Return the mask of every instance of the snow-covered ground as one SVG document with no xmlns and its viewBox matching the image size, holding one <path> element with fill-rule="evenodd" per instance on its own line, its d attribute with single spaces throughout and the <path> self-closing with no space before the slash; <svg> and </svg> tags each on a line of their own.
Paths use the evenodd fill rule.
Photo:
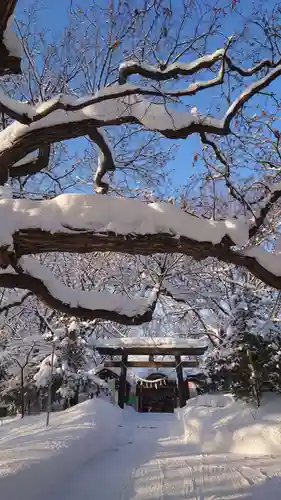
<svg viewBox="0 0 281 500">
<path fill-rule="evenodd" d="M 3 419 L 0 428 L 0 482 L 1 500 L 12 500 L 17 499 L 20 491 L 22 500 L 35 500 L 43 497 L 43 493 L 49 489 L 56 488 L 68 475 L 72 475 L 74 471 L 83 468 L 83 464 L 104 452 L 113 442 L 119 425 L 122 425 L 123 417 L 122 411 L 103 399 L 99 398 L 84 402 L 66 411 L 51 414 L 50 426 L 46 429 L 46 414 L 28 417 L 24 419 Z"/>
<path fill-rule="evenodd" d="M 87 402 L 59 415 L 52 416 L 52 429 L 44 430 L 42 418 L 27 419 L 23 424 L 18 420 L 1 427 L 0 455 L 2 464 L 7 473 L 15 469 L 17 463 L 27 460 L 30 467 L 1 478 L 1 499 L 10 500 L 47 500 L 159 500 L 256 500 L 281 498 L 281 397 L 273 396 L 266 399 L 261 409 L 256 410 L 236 402 L 229 396 L 206 396 L 191 399 L 185 408 L 178 411 L 176 415 L 154 414 L 138 414 L 129 409 L 122 412 L 103 401 L 96 400 Z"/>
<path fill-rule="evenodd" d="M 178 411 L 178 418 L 182 421 L 184 429 L 184 438 L 189 447 L 193 446 L 194 452 L 207 454 L 211 453 L 236 454 L 247 457 L 281 455 L 281 397 L 275 394 L 268 394 L 263 397 L 261 407 L 258 409 L 234 400 L 231 395 L 204 395 L 191 400 L 187 404 L 185 408 Z"/>
</svg>

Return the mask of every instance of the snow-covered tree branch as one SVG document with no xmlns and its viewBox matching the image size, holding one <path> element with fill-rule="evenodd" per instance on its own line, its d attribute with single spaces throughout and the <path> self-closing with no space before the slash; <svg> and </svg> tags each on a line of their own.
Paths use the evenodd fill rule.
<svg viewBox="0 0 281 500">
<path fill-rule="evenodd" d="M 13 19 L 14 10 L 16 6 L 17 0 L 2 0 L 0 7 L 0 76 L 11 73 L 14 74 L 19 74 L 21 71 L 21 46 L 19 41 L 13 31 L 11 26 Z"/>
<path fill-rule="evenodd" d="M 67 287 L 53 276 L 52 272 L 42 265 L 32 257 L 22 257 L 18 262 L 18 273 L 13 272 L 9 273 L 9 269 L 4 273 L 0 273 L 0 286 L 7 288 L 11 288 L 28 289 L 36 295 L 52 309 L 74 316 L 91 319 L 99 318 L 118 322 L 124 324 L 139 324 L 151 320 L 158 298 L 160 285 L 155 287 L 147 298 L 128 299 L 128 297 L 124 297 L 105 292 L 101 292 L 77 290 Z"/>
<path fill-rule="evenodd" d="M 4 81 L 0 96 L 2 123 L 0 134 L 0 286 L 11 289 L 18 288 L 34 293 L 51 308 L 74 316 L 111 320 L 126 324 L 139 324 L 151 319 L 159 296 L 161 275 L 150 296 L 133 299 L 109 293 L 71 289 L 58 281 L 43 264 L 31 256 L 59 252 L 71 253 L 110 252 L 133 255 L 180 254 L 202 261 L 207 258 L 215 258 L 222 262 L 245 268 L 267 285 L 281 289 L 281 260 L 276 244 L 278 237 L 278 210 L 281 194 L 280 174 L 280 135 L 276 123 L 279 108 L 278 99 L 274 112 L 263 111 L 260 117 L 253 115 L 252 108 L 266 107 L 265 98 L 276 99 L 271 86 L 281 76 L 281 61 L 277 37 L 270 45 L 271 58 L 265 49 L 258 61 L 250 53 L 241 61 L 241 50 L 246 49 L 248 43 L 244 32 L 220 36 L 220 9 L 211 14 L 207 31 L 198 24 L 195 35 L 187 41 L 183 27 L 193 12 L 184 11 L 183 21 L 176 37 L 170 36 L 167 26 L 172 20 L 174 13 L 168 14 L 163 2 L 159 0 L 159 11 L 153 20 L 160 25 L 136 45 L 131 33 L 138 33 L 151 23 L 151 14 L 144 8 L 144 18 L 121 2 L 126 12 L 128 28 L 111 26 L 110 36 L 103 51 L 95 54 L 94 74 L 89 68 L 87 44 L 80 46 L 80 57 L 76 59 L 67 42 L 62 47 L 68 50 L 68 63 L 54 84 L 48 56 L 37 66 L 45 71 L 36 70 L 36 54 L 29 51 L 29 35 L 24 34 L 23 23 L 17 25 L 17 38 L 10 23 L 17 1 L 6 0 L 0 8 L 0 75 L 19 71 L 20 58 L 19 45 L 22 39 L 29 66 L 29 83 L 22 93 L 18 82 L 11 93 Z M 161 193 L 156 200 L 150 200 L 135 187 L 139 185 L 138 171 L 151 159 L 151 176 L 143 190 L 148 186 L 155 194 L 157 181 L 153 185 L 154 163 L 162 168 L 168 158 L 162 151 L 167 140 L 189 139 L 195 134 L 201 143 L 201 153 L 194 152 L 194 166 L 199 160 L 205 171 L 199 170 L 197 179 L 190 178 L 190 186 L 194 181 L 193 200 L 180 194 L 182 203 L 166 203 Z M 65 153 L 68 141 L 84 137 L 93 147 L 92 155 L 86 153 L 84 162 L 89 170 L 82 192 L 78 193 L 77 175 L 70 186 L 65 184 Z M 263 166 L 254 179 L 241 182 L 241 177 L 249 162 Z M 120 194 L 118 174 L 129 167 L 135 178 L 129 188 L 126 177 Z M 72 11 L 72 24 L 79 33 L 81 12 Z M 33 186 L 38 177 L 39 194 L 26 193 L 26 185 Z M 90 174 L 98 194 L 84 194 L 88 189 Z M 204 91 L 208 104 L 199 110 L 199 93 Z M 151 144 L 156 138 L 161 146 L 158 153 L 154 153 Z M 276 174 L 270 176 L 263 165 L 266 160 Z M 210 90 L 216 92 L 218 106 L 214 106 Z M 214 50 L 213 35 L 219 39 L 219 48 Z M 268 137 L 265 142 L 261 127 L 267 127 Z M 119 46 L 128 47 L 125 60 Z M 46 189 L 46 177 L 56 188 Z M 98 19 L 97 6 L 90 15 Z M 75 157 L 76 165 L 80 163 L 80 150 Z M 246 163 L 241 162 L 241 150 Z M 251 146 L 247 149 L 246 135 Z M 184 88 L 177 88 L 182 80 Z M 63 159 L 60 164 L 59 147 Z M 99 40 L 106 40 L 102 33 Z M 272 147 L 269 153 L 268 140 Z"/>
<path fill-rule="evenodd" d="M 220 135 L 227 135 L 231 133 L 230 125 L 233 119 L 251 98 L 268 86 L 281 75 L 281 63 L 276 65 L 267 75 L 248 86 L 235 100 L 230 106 L 223 117 L 217 118 L 199 113 L 181 112 L 169 107 L 165 103 L 156 103 L 146 99 L 142 95 L 160 96 L 164 97 L 170 94 L 162 91 L 125 84 L 121 86 L 115 85 L 98 92 L 96 96 L 78 99 L 62 95 L 35 107 L 13 101 L 9 103 L 6 97 L 2 99 L 2 110 L 12 118 L 18 120 L 2 132 L 0 153 L 1 167 L 1 174 L 0 179 L 2 183 L 8 179 L 8 170 L 16 162 L 43 145 L 61 141 L 72 138 L 89 135 L 92 139 L 98 128 L 126 124 L 140 124 L 147 130 L 157 132 L 168 138 L 175 139 L 186 139 L 190 134 L 210 133 Z M 103 169 L 105 173 L 113 169 L 112 162 L 109 167 Z M 101 138 L 94 139 L 96 143 L 101 143 Z M 108 154 L 108 147 L 104 145 Z M 196 87 L 200 84 L 191 84 Z"/>
</svg>

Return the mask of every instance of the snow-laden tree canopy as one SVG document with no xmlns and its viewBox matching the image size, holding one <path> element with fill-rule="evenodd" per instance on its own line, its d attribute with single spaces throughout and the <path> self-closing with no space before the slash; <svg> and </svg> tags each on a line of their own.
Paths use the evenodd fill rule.
<svg viewBox="0 0 281 500">
<path fill-rule="evenodd" d="M 281 196 L 278 162 L 274 163 L 274 175 L 259 176 L 246 190 L 232 178 L 232 155 L 238 155 L 235 140 L 237 127 L 241 120 L 241 132 L 248 125 L 247 133 L 259 119 L 251 114 L 251 106 L 257 97 L 266 93 L 276 98 L 270 87 L 281 75 L 280 43 L 274 31 L 268 35 L 273 40 L 268 57 L 248 57 L 253 66 L 245 66 L 235 61 L 237 38 L 230 33 L 223 46 L 202 54 L 195 53 L 187 62 L 176 44 L 174 54 L 167 54 L 167 60 L 153 64 L 142 60 L 126 60 L 119 64 L 118 79 L 88 95 L 77 95 L 66 92 L 37 102 L 18 100 L 7 95 L 4 86 L 0 93 L 0 109 L 9 121 L 0 133 L 0 182 L 1 188 L 0 211 L 0 287 L 30 290 L 53 309 L 80 317 L 109 319 L 124 324 L 138 324 L 151 320 L 165 275 L 159 275 L 159 281 L 145 297 L 134 299 L 106 292 L 71 289 L 60 281 L 35 257 L 50 252 L 88 253 L 93 252 L 115 252 L 134 255 L 181 254 L 201 260 L 211 257 L 228 264 L 244 267 L 267 285 L 281 290 L 281 259 L 275 245 L 278 232 L 278 202 Z M 137 125 L 144 132 L 151 132 L 170 140 L 191 140 L 191 136 L 198 136 L 203 147 L 202 154 L 213 183 L 224 182 L 230 201 L 235 203 L 227 213 L 225 207 L 208 215 L 188 209 L 188 199 L 180 206 L 159 200 L 148 203 L 140 200 L 114 196 L 110 191 L 110 181 L 107 176 L 116 170 L 116 161 L 110 138 L 104 130 L 125 126 L 133 130 Z M 14 180 L 41 173 L 49 164 L 52 144 L 84 136 L 94 143 L 99 153 L 94 175 L 94 182 L 97 194 L 61 194 L 50 199 L 35 200 L 12 196 L 11 187 Z M 13 31 L 12 18 L 17 1 L 3 0 L 0 9 L 0 74 L 18 73 L 20 56 L 19 41 Z M 234 88 L 229 93 L 225 109 L 214 112 L 200 112 L 200 97 L 211 89 L 231 84 Z M 275 123 L 276 115 L 268 119 L 267 125 L 271 132 L 269 139 L 279 155 L 279 131 Z M 182 98 L 192 97 L 197 106 L 187 110 Z M 165 7 L 164 14 L 167 20 L 174 14 Z M 265 233 L 273 235 L 271 241 L 265 243 Z M 225 139 L 228 143 L 228 150 L 220 143 Z M 165 2 L 158 0 L 157 5 L 162 8 Z M 119 46 L 116 39 L 110 50 Z M 261 129 L 257 129 L 252 133 L 257 137 Z M 188 83 L 179 89 L 181 80 Z M 208 36 L 212 36 L 212 27 L 209 26 Z M 208 165 L 209 158 L 213 158 L 213 165 Z"/>
</svg>

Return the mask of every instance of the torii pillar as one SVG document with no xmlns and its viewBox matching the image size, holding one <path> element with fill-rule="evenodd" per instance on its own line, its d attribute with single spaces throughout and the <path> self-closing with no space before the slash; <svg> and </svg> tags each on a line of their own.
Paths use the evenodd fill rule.
<svg viewBox="0 0 281 500">
<path fill-rule="evenodd" d="M 118 399 L 118 404 L 121 409 L 124 409 L 125 400 L 126 392 L 126 384 L 127 368 L 127 364 L 128 356 L 126 355 L 122 355 L 121 366 L 120 380 L 119 384 Z"/>
<path fill-rule="evenodd" d="M 186 403 L 186 395 L 183 377 L 183 371 L 181 361 L 181 357 L 180 355 L 176 355 L 175 357 L 178 386 L 179 398 L 179 402 L 180 408 L 184 407 Z"/>
</svg>

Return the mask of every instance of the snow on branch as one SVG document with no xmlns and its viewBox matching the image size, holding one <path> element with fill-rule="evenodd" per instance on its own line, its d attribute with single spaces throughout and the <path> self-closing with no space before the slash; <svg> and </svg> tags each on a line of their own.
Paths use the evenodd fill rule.
<svg viewBox="0 0 281 500">
<path fill-rule="evenodd" d="M 138 200 L 97 195 L 64 194 L 53 199 L 41 201 L 4 199 L 0 200 L 0 263 L 3 269 L 0 274 L 0 286 L 13 287 L 29 290 L 43 299 L 50 307 L 82 317 L 111 319 L 126 324 L 135 324 L 130 315 L 125 313 L 118 301 L 113 314 L 108 312 L 108 307 L 93 311 L 88 302 L 77 302 L 73 292 L 63 292 L 66 297 L 62 302 L 56 295 L 45 280 L 45 275 L 37 275 L 34 270 L 28 275 L 25 261 L 21 261 L 21 256 L 55 251 L 80 253 L 96 251 L 107 251 L 146 255 L 165 253 L 173 254 L 178 253 L 188 255 L 200 260 L 210 257 L 217 257 L 220 261 L 244 267 L 269 286 L 281 289 L 281 257 L 257 248 L 253 250 L 242 250 L 248 246 L 252 220 L 244 218 L 218 221 L 203 219 L 188 214 L 171 204 L 158 202 L 147 204 Z M 142 310 L 136 314 L 139 322 L 148 321 L 154 306 L 148 306 L 148 310 Z M 102 305 L 93 302 L 95 308 Z M 18 266 L 24 268 L 21 273 Z"/>
<path fill-rule="evenodd" d="M 130 299 L 126 296 L 112 294 L 108 292 L 101 292 L 72 289 L 66 286 L 56 278 L 51 271 L 42 265 L 34 257 L 23 257 L 18 260 L 17 266 L 20 270 L 18 274 L 14 272 L 0 272 L 0 286 L 7 288 L 16 288 L 28 290 L 33 293 L 38 297 L 48 306 L 53 309 L 72 316 L 88 319 L 93 319 L 97 318 L 108 320 L 127 325 L 138 325 L 151 320 L 155 309 L 159 293 L 159 286 L 155 286 L 148 297 L 139 297 L 135 299 Z"/>
<path fill-rule="evenodd" d="M 89 133 L 90 139 L 96 143 L 100 147 L 100 152 L 98 162 L 98 166 L 94 178 L 97 193 L 106 194 L 108 190 L 108 184 L 102 180 L 104 176 L 107 172 L 111 172 L 115 170 L 115 165 L 112 153 L 105 136 L 105 134 L 102 130 L 94 129 Z"/>
<path fill-rule="evenodd" d="M 263 225 L 269 212 L 273 208 L 276 203 L 281 197 L 281 184 L 280 182 L 268 187 L 269 193 L 260 200 L 259 205 L 260 207 L 259 212 L 256 217 L 254 223 L 251 227 L 249 233 L 250 238 L 254 237 L 258 231 Z"/>
<path fill-rule="evenodd" d="M 161 242 L 161 236 L 167 236 L 171 246 L 175 251 L 179 251 L 184 242 L 182 238 L 192 247 L 193 243 L 209 243 L 214 246 L 228 240 L 229 244 L 242 246 L 248 241 L 249 227 L 246 218 L 217 221 L 198 218 L 186 213 L 173 205 L 162 202 L 146 203 L 133 199 L 114 197 L 106 197 L 101 195 L 63 194 L 51 200 L 40 201 L 23 199 L 18 200 L 8 199 L 0 199 L 0 247 L 9 247 L 16 250 L 17 256 L 25 254 L 38 253 L 49 251 L 75 251 L 75 241 L 80 240 L 80 252 L 84 250 L 81 245 L 85 245 L 84 251 L 90 251 L 98 250 L 113 245 L 112 251 L 122 250 L 122 244 L 125 251 L 138 253 L 138 240 L 140 236 L 140 253 L 145 252 L 145 240 L 154 246 Z M 160 252 L 168 250 L 160 247 L 153 250 L 148 247 L 148 253 Z M 154 236 L 154 245 L 150 239 L 149 236 Z M 131 244 L 135 244 L 135 249 L 129 248 Z"/>
<path fill-rule="evenodd" d="M 180 112 L 174 109 L 168 109 L 165 104 L 151 102 L 138 94 L 143 93 L 141 88 L 128 84 L 124 86 L 116 86 L 104 89 L 94 96 L 83 99 L 70 99 L 66 96 L 49 101 L 43 105 L 29 111 L 30 125 L 15 122 L 0 133 L 1 142 L 0 151 L 1 163 L 6 160 L 11 165 L 23 156 L 47 142 L 55 142 L 88 134 L 92 129 L 112 125 L 120 125 L 124 123 L 139 123 L 149 130 L 156 131 L 169 138 L 184 138 L 191 134 L 203 130 L 219 134 L 225 134 L 222 121 L 208 116 L 194 115 L 188 112 Z M 17 155 L 9 159 L 7 151 L 17 142 Z M 157 96 L 158 92 L 152 89 L 150 93 Z"/>
<path fill-rule="evenodd" d="M 281 254 L 279 253 L 274 254 L 267 251 L 260 247 L 255 247 L 247 249 L 242 253 L 249 258 L 254 262 L 257 267 L 259 266 L 275 277 L 275 279 L 280 285 L 275 287 L 281 289 Z"/>
<path fill-rule="evenodd" d="M 224 60 L 229 70 L 237 73 L 241 76 L 246 77 L 252 76 L 265 69 L 273 69 L 281 64 L 281 58 L 276 63 L 271 59 L 264 59 L 250 68 L 246 69 L 235 64 L 227 52 L 229 47 L 233 40 L 233 37 L 229 37 L 228 41 L 225 48 L 219 49 L 210 54 L 207 54 L 188 63 L 175 62 L 167 65 L 163 63 L 162 65 L 156 66 L 131 60 L 122 63 L 119 67 L 119 85 L 127 83 L 128 77 L 136 74 L 146 78 L 158 81 L 166 81 L 181 76 L 191 76 L 203 69 L 211 69 L 219 60 Z M 208 79 L 204 84 L 208 85 Z"/>
<path fill-rule="evenodd" d="M 231 263 L 245 268 L 252 274 L 268 286 L 281 290 L 281 254 L 275 254 L 267 251 L 261 247 L 254 247 L 239 251 L 236 251 L 232 249 L 228 249 L 222 256 L 221 260 L 227 263 Z"/>
<path fill-rule="evenodd" d="M 24 111 L 24 117 L 28 116 L 30 120 L 30 125 L 17 122 L 13 123 L 0 133 L 0 182 L 2 186 L 7 180 L 9 169 L 28 154 L 35 150 L 52 143 L 87 135 L 101 148 L 100 158 L 95 180 L 99 191 L 106 191 L 107 185 L 101 180 L 105 173 L 114 169 L 114 161 L 106 140 L 100 133 L 100 129 L 106 126 L 119 125 L 126 123 L 138 123 L 148 130 L 157 131 L 164 136 L 171 138 L 184 138 L 195 132 L 199 132 L 203 129 L 215 133 L 224 133 L 221 122 L 208 116 L 194 115 L 188 112 L 180 112 L 174 109 L 170 109 L 163 103 L 153 103 L 136 94 L 137 88 L 128 84 L 120 87 L 116 86 L 104 89 L 93 97 L 75 99 L 69 96 L 61 96 L 36 107 L 31 106 L 29 112 Z M 117 96 L 129 94 L 122 98 Z"/>
<path fill-rule="evenodd" d="M 33 152 L 29 154 L 21 160 L 14 164 L 12 168 L 9 171 L 9 177 L 14 178 L 34 174 L 48 167 L 50 155 L 50 151 L 51 149 L 49 144 L 47 144 L 42 146 L 39 150 L 38 155 Z"/>
<path fill-rule="evenodd" d="M 1 0 L 0 5 L 0 76 L 10 73 L 17 74 L 21 73 L 21 44 L 12 28 L 13 18 L 13 14 L 16 6 L 17 0 Z"/>
<path fill-rule="evenodd" d="M 279 61 L 279 64 L 267 74 L 267 75 L 248 86 L 237 98 L 230 106 L 227 111 L 224 118 L 224 128 L 228 129 L 232 120 L 243 107 L 245 103 L 249 101 L 249 99 L 267 87 L 275 80 L 281 75 L 281 61 Z"/>
<path fill-rule="evenodd" d="M 31 122 L 30 113 L 32 108 L 27 102 L 23 102 L 12 99 L 7 96 L 1 88 L 0 91 L 0 110 L 11 118 L 21 123 L 27 124 Z"/>
<path fill-rule="evenodd" d="M 190 339 L 192 338 L 183 339 L 167 337 L 156 337 L 125 337 L 121 338 L 99 339 L 94 343 L 96 348 L 102 347 L 117 348 L 122 348 L 137 347 L 137 348 L 154 346 L 158 348 L 174 348 L 196 348 L 201 347 L 207 349 L 208 345 L 204 339 Z"/>
<path fill-rule="evenodd" d="M 264 69 L 272 69 L 276 67 L 281 64 L 281 59 L 280 59 L 276 62 L 275 62 L 271 59 L 264 59 L 252 67 L 247 69 L 241 67 L 236 65 L 226 53 L 225 58 L 225 59 L 230 70 L 236 72 L 241 76 L 248 77 L 248 76 L 252 76 L 260 71 Z"/>
<path fill-rule="evenodd" d="M 119 67 L 119 83 L 122 84 L 126 83 L 129 76 L 137 74 L 144 77 L 158 81 L 165 81 L 179 76 L 189 76 L 194 74 L 203 69 L 209 69 L 218 61 L 222 59 L 225 54 L 225 49 L 219 49 L 212 53 L 196 59 L 196 60 L 189 63 L 173 63 L 162 67 L 158 67 L 134 61 L 129 61 L 122 63 Z"/>
<path fill-rule="evenodd" d="M 226 135 L 231 133 L 230 126 L 233 119 L 249 99 L 262 90 L 281 75 L 281 64 L 277 65 L 266 75 L 247 87 L 230 106 L 223 118 L 219 119 L 198 113 L 182 112 L 167 106 L 165 97 L 176 94 L 157 89 L 142 87 L 126 83 L 122 85 L 114 85 L 103 89 L 94 95 L 83 98 L 76 98 L 66 95 L 57 96 L 46 102 L 35 106 L 30 106 L 25 103 L 15 103 L 2 95 L 2 108 L 12 117 L 17 116 L 17 120 L 0 133 L 0 183 L 7 178 L 7 172 L 10 167 L 29 153 L 45 145 L 85 135 L 91 136 L 101 149 L 100 161 L 96 176 L 96 182 L 100 191 L 106 191 L 107 186 L 102 180 L 104 173 L 114 169 L 114 164 L 109 147 L 97 130 L 106 126 L 122 125 L 126 123 L 139 124 L 149 131 L 156 131 L 168 138 L 181 139 L 195 133 L 203 134 L 210 133 L 218 135 Z M 165 102 L 152 102 L 144 97 L 146 95 L 162 97 Z M 224 72 L 223 65 L 218 76 L 214 79 L 213 84 L 222 80 Z M 187 89 L 189 93 L 196 93 L 197 86 L 201 83 L 193 84 Z"/>
</svg>

